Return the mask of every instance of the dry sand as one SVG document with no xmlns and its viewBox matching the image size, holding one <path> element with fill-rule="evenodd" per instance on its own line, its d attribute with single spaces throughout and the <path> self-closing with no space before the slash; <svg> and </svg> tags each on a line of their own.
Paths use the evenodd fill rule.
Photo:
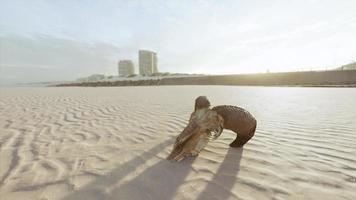
<svg viewBox="0 0 356 200">
<path fill-rule="evenodd" d="M 119 199 L 154 199 L 220 199 L 356 199 L 356 184 L 351 179 L 356 176 L 356 130 L 354 114 L 355 104 L 348 100 L 342 104 L 333 101 L 341 95 L 332 91 L 332 98 L 326 98 L 323 90 L 308 92 L 310 89 L 228 87 L 218 86 L 164 86 L 160 87 L 84 88 L 0 88 L 0 200 L 21 199 L 62 200 Z M 255 137 L 242 149 L 229 148 L 228 144 L 236 137 L 231 131 L 224 131 L 221 137 L 209 144 L 196 159 L 191 158 L 178 163 L 173 163 L 165 160 L 171 149 L 175 138 L 185 126 L 192 110 L 195 97 L 202 94 L 207 95 L 213 104 L 239 104 L 251 111 L 259 121 Z M 342 123 L 333 122 L 330 118 L 334 113 L 327 111 L 332 105 L 337 106 L 338 117 L 345 115 L 347 120 L 341 119 Z M 325 100 L 314 105 L 311 99 L 321 97 Z"/>
</svg>

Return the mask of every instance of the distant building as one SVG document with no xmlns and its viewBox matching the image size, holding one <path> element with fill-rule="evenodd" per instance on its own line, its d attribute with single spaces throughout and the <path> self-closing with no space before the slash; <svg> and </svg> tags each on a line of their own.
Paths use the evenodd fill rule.
<svg viewBox="0 0 356 200">
<path fill-rule="evenodd" d="M 157 55 L 155 52 L 151 51 L 143 50 L 139 50 L 139 74 L 144 76 L 148 75 L 152 75 L 154 73 L 158 73 L 157 62 Z"/>
<path fill-rule="evenodd" d="M 102 80 L 106 78 L 105 75 L 101 74 L 94 74 L 92 75 L 91 75 L 87 77 L 80 78 L 75 81 L 79 82 L 93 82 Z"/>
<path fill-rule="evenodd" d="M 118 66 L 118 70 L 119 76 L 127 76 L 131 75 L 135 73 L 134 70 L 134 65 L 132 61 L 130 60 L 120 60 Z"/>
</svg>

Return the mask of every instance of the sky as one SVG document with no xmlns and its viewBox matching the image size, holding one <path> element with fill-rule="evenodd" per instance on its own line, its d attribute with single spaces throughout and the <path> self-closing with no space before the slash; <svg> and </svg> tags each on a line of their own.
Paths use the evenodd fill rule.
<svg viewBox="0 0 356 200">
<path fill-rule="evenodd" d="M 160 72 L 183 73 L 228 74 L 269 72 L 331 69 L 356 60 L 356 0 L 197 0 L 179 0 L 175 1 L 163 0 L 146 1 L 130 0 L 104 0 L 100 1 L 88 0 L 0 0 L 0 83 L 5 84 L 31 82 L 73 80 L 93 74 L 117 75 L 117 64 L 120 59 L 132 59 L 138 72 L 138 49 L 154 50 L 158 56 L 158 67 Z"/>
</svg>

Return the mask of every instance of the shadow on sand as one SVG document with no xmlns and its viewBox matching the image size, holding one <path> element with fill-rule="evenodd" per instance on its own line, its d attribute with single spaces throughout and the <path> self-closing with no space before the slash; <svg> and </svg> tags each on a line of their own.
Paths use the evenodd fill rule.
<svg viewBox="0 0 356 200">
<path fill-rule="evenodd" d="M 106 192 L 106 189 L 115 184 L 119 181 L 124 178 L 129 174 L 135 171 L 139 167 L 145 164 L 146 162 L 154 157 L 166 147 L 173 144 L 173 138 L 165 141 L 142 153 L 142 154 L 127 162 L 105 175 L 96 179 L 92 182 L 86 186 L 63 198 L 62 200 L 95 200 L 99 199 L 103 200 L 112 199 L 116 199 L 118 198 L 113 198 L 110 194 Z M 163 160 L 164 161 L 168 162 L 169 161 Z"/>
<path fill-rule="evenodd" d="M 113 199 L 132 200 L 153 199 L 157 200 L 161 199 L 164 200 L 173 199 L 178 189 L 183 183 L 188 174 L 193 170 L 192 165 L 195 158 L 188 158 L 179 163 L 171 162 L 164 159 L 150 166 L 131 180 L 116 188 L 112 188 L 109 194 L 106 190 L 124 178 L 129 174 L 133 172 L 139 167 L 143 165 L 166 147 L 172 144 L 172 140 L 168 140 L 160 144 L 145 152 L 139 156 L 115 169 L 108 174 L 95 180 L 87 186 L 62 199 L 65 200 L 84 200 L 99 199 L 106 200 Z M 230 148 L 228 152 L 217 172 L 197 199 L 208 199 L 212 198 L 221 199 L 226 199 L 232 195 L 230 191 L 236 180 L 236 176 L 239 170 L 239 165 L 242 154 L 242 149 L 234 149 Z M 223 195 L 215 197 L 216 192 Z"/>
<path fill-rule="evenodd" d="M 228 152 L 223 161 L 211 180 L 210 180 L 205 188 L 199 195 L 196 199 L 199 200 L 215 199 L 224 200 L 233 197 L 237 198 L 231 191 L 237 179 L 237 176 L 240 169 L 240 163 L 242 156 L 243 148 L 229 148 Z"/>
<path fill-rule="evenodd" d="M 140 200 L 144 199 L 165 200 L 173 199 L 179 187 L 183 184 L 186 177 L 189 173 L 193 170 L 191 166 L 195 159 L 196 158 L 187 158 L 179 163 L 163 160 L 162 160 L 148 168 L 132 180 L 111 192 L 113 196 L 119 199 L 128 200 Z"/>
</svg>

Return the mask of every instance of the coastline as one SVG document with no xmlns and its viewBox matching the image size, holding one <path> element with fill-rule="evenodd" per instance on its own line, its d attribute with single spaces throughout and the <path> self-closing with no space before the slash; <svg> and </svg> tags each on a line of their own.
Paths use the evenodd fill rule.
<svg viewBox="0 0 356 200">
<path fill-rule="evenodd" d="M 49 86 L 62 87 L 69 87 L 73 86 L 78 87 L 102 87 L 125 86 L 149 86 L 156 85 L 154 86 L 171 85 L 225 85 L 248 86 L 270 86 L 293 87 L 356 87 L 356 70 L 336 70 L 334 71 L 318 71 L 296 72 L 261 73 L 257 74 L 218 75 L 195 76 L 179 77 L 159 77 L 154 79 L 126 80 L 107 81 L 85 82 L 78 82 L 59 84 L 51 85 Z"/>
</svg>

